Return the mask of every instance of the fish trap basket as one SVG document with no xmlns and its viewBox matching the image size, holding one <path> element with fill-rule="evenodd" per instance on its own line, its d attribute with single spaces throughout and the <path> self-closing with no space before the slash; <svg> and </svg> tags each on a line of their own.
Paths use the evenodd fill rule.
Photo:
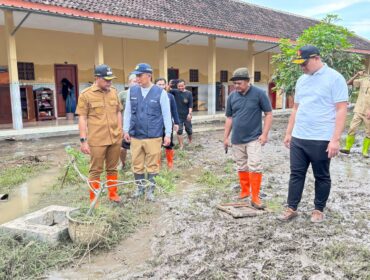
<svg viewBox="0 0 370 280">
<path fill-rule="evenodd" d="M 94 219 L 94 217 L 90 217 L 83 215 L 80 209 L 70 211 L 66 214 L 68 221 L 68 231 L 71 239 L 74 243 L 82 245 L 92 245 L 97 243 L 103 239 L 108 234 L 110 229 L 110 225 L 106 222 L 99 219 Z"/>
</svg>

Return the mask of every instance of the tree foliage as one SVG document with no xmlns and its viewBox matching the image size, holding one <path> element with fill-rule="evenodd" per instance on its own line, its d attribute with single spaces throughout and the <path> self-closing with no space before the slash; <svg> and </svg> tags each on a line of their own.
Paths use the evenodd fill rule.
<svg viewBox="0 0 370 280">
<path fill-rule="evenodd" d="M 304 31 L 294 44 L 288 39 L 281 39 L 279 43 L 280 53 L 273 56 L 272 60 L 275 67 L 274 79 L 277 89 L 283 89 L 289 95 L 293 95 L 295 90 L 295 85 L 297 80 L 302 73 L 300 66 L 292 63 L 292 59 L 296 56 L 299 48 L 308 44 L 313 45 L 319 48 L 322 59 L 328 66 L 335 69 L 348 79 L 359 70 L 363 69 L 363 56 L 346 51 L 353 47 L 350 43 L 348 39 L 355 34 L 344 27 L 333 24 L 339 20 L 338 15 L 328 15 L 318 24 L 310 27 Z"/>
</svg>

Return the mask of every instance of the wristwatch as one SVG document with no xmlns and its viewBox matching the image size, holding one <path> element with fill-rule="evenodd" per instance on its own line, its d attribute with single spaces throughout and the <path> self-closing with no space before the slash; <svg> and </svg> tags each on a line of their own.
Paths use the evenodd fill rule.
<svg viewBox="0 0 370 280">
<path fill-rule="evenodd" d="M 87 138 L 82 138 L 84 137 L 80 138 L 80 142 L 83 143 L 87 141 Z"/>
</svg>

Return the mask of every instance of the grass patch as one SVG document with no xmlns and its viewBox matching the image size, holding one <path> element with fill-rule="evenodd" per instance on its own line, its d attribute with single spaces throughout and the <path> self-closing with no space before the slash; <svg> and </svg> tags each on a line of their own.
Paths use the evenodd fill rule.
<svg viewBox="0 0 370 280">
<path fill-rule="evenodd" d="M 232 174 L 235 173 L 234 168 L 234 161 L 231 159 L 227 159 L 227 160 L 224 167 L 224 172 L 228 174 Z"/>
<path fill-rule="evenodd" d="M 155 181 L 158 186 L 161 190 L 161 191 L 165 193 L 169 193 L 175 190 L 176 188 L 176 186 L 175 181 L 180 177 L 178 173 L 178 172 L 165 168 L 160 171 L 159 175 L 155 177 Z"/>
<path fill-rule="evenodd" d="M 207 170 L 202 173 L 202 174 L 197 180 L 198 183 L 204 184 L 209 187 L 216 187 L 221 188 L 225 187 L 229 184 L 231 183 L 231 179 L 227 177 L 223 176 L 217 176 L 216 174 L 209 170 Z"/>
<path fill-rule="evenodd" d="M 279 213 L 283 211 L 284 207 L 283 205 L 284 201 L 283 198 L 272 198 L 272 199 L 267 201 L 267 199 L 265 202 L 268 209 L 275 213 Z"/>
<path fill-rule="evenodd" d="M 142 200 L 136 200 L 128 201 L 124 198 L 123 205 L 118 205 L 108 201 L 106 190 L 99 199 L 99 206 L 94 212 L 94 218 L 110 225 L 109 232 L 96 247 L 90 248 L 86 246 L 74 244 L 70 239 L 66 240 L 55 246 L 51 246 L 45 243 L 32 240 L 27 240 L 20 237 L 12 237 L 7 234 L 0 234 L 0 279 L 32 279 L 44 277 L 47 270 L 59 270 L 64 267 L 72 264 L 77 265 L 84 260 L 89 259 L 89 255 L 98 253 L 110 249 L 133 233 L 139 225 L 149 222 L 152 215 L 155 210 L 154 205 Z M 51 187 L 51 191 L 45 193 L 41 195 L 39 203 L 33 207 L 39 209 L 54 204 L 80 208 L 85 210 L 89 208 L 89 190 L 86 182 L 82 181 L 73 168 L 70 168 L 66 177 L 63 187 L 60 187 L 67 168 L 63 168 L 57 182 Z M 75 152 L 77 165 L 82 174 L 87 175 L 89 164 L 88 157 L 73 149 L 67 152 L 74 155 Z M 164 170 L 159 177 L 162 180 L 163 188 L 166 192 L 174 189 L 174 181 L 177 175 Z M 119 194 L 132 192 L 135 186 L 132 184 L 119 187 Z M 132 179 L 132 174 L 119 174 L 126 180 Z"/>
<path fill-rule="evenodd" d="M 193 165 L 191 161 L 189 160 L 187 152 L 184 150 L 176 150 L 175 155 L 175 165 L 176 167 L 185 168 L 189 168 Z"/>
<path fill-rule="evenodd" d="M 333 264 L 342 270 L 344 274 L 346 279 L 363 279 L 370 280 L 370 249 L 360 245 L 347 244 L 342 242 L 337 242 L 331 244 L 324 249 L 323 254 L 325 262 Z"/>
<path fill-rule="evenodd" d="M 0 191 L 4 191 L 7 192 L 11 190 L 11 188 L 25 182 L 28 179 L 34 175 L 42 170 L 44 170 L 49 167 L 42 162 L 38 163 L 26 162 L 21 164 L 13 166 L 6 167 L 0 171 Z"/>
<path fill-rule="evenodd" d="M 0 279 L 35 279 L 43 276 L 47 270 L 59 270 L 67 265 L 74 264 L 79 264 L 83 259 L 88 258 L 89 254 L 95 254 L 89 246 L 77 245 L 68 240 L 56 246 L 51 246 L 46 243 L 24 239 L 20 236 L 12 237 L 6 234 L 0 234 Z M 97 216 L 101 219 L 110 224 L 111 228 L 109 233 L 97 246 L 96 251 L 106 250 L 118 243 L 125 237 L 133 233 L 138 225 L 147 221 L 148 217 L 153 211 L 152 206 L 138 202 L 126 204 L 125 207 L 118 207 L 110 204 L 106 205 L 100 202 L 100 204 Z"/>
</svg>

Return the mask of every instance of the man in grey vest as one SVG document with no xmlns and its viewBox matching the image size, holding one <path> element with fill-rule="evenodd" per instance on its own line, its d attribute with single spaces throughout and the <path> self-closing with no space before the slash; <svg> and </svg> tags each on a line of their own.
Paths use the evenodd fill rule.
<svg viewBox="0 0 370 280">
<path fill-rule="evenodd" d="M 169 100 L 166 91 L 152 83 L 152 67 L 148 64 L 140 62 L 132 73 L 136 75 L 138 85 L 132 87 L 128 89 L 124 115 L 124 140 L 131 143 L 132 166 L 135 179 L 139 182 L 145 178 L 145 167 L 148 174 L 148 179 L 151 183 L 147 192 L 147 198 L 150 202 L 154 200 L 155 177 L 159 172 L 163 130 L 165 127 L 165 136 L 163 142 L 164 147 L 170 145 L 170 139 L 172 128 L 172 124 Z M 138 183 L 136 192 L 133 196 L 137 198 L 144 195 L 145 187 L 142 183 Z"/>
</svg>

